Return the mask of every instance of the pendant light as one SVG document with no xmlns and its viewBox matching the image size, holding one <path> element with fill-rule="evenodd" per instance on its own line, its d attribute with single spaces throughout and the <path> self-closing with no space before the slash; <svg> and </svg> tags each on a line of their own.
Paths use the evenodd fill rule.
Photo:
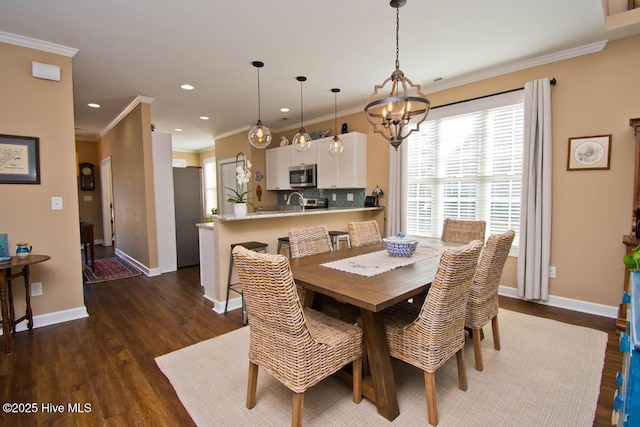
<svg viewBox="0 0 640 427">
<path fill-rule="evenodd" d="M 306 133 L 303 123 L 303 102 L 302 83 L 308 79 L 304 76 L 299 76 L 295 79 L 300 82 L 301 109 L 301 126 L 297 134 L 293 137 L 292 144 L 297 152 L 306 152 L 310 149 L 312 142 L 310 135 Z"/>
<path fill-rule="evenodd" d="M 413 132 L 419 129 L 419 125 L 426 119 L 430 108 L 430 102 L 422 92 L 420 86 L 412 83 L 399 68 L 399 8 L 406 4 L 406 0 L 390 0 L 390 6 L 396 8 L 396 51 L 395 70 L 382 84 L 374 86 L 374 92 L 368 100 L 364 110 L 367 118 L 374 128 L 374 132 L 381 134 L 396 150 L 403 140 Z M 385 86 L 391 81 L 391 88 L 385 91 Z M 416 126 L 408 126 L 412 123 Z"/>
<path fill-rule="evenodd" d="M 258 71 L 258 121 L 255 125 L 251 127 L 248 136 L 249 141 L 252 146 L 259 149 L 264 149 L 271 143 L 272 137 L 270 129 L 262 124 L 260 117 L 260 75 L 259 71 L 264 65 L 264 63 L 259 61 L 255 61 L 251 63 Z"/>
<path fill-rule="evenodd" d="M 334 93 L 334 127 L 335 131 L 333 139 L 329 144 L 328 149 L 330 155 L 335 156 L 339 156 L 343 152 L 344 148 L 344 144 L 337 135 L 337 95 L 340 91 L 340 88 L 334 88 L 330 91 Z"/>
</svg>

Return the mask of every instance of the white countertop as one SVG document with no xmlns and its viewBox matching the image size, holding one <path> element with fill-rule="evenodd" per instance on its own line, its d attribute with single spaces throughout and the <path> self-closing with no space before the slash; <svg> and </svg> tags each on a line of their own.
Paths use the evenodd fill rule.
<svg viewBox="0 0 640 427">
<path fill-rule="evenodd" d="M 384 209 L 384 207 L 363 207 L 359 208 L 339 208 L 317 209 L 308 209 L 304 211 L 290 211 L 255 213 L 249 213 L 243 216 L 229 215 L 216 215 L 212 216 L 213 223 L 209 223 L 197 224 L 198 227 L 209 228 L 213 228 L 213 224 L 216 222 L 246 220 L 253 220 L 297 216 L 323 215 L 330 214 L 350 212 L 368 211 L 372 211 Z"/>
</svg>

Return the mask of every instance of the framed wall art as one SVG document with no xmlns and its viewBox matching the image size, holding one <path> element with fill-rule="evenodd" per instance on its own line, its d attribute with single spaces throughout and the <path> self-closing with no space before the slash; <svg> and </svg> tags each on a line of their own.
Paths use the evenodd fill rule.
<svg viewBox="0 0 640 427">
<path fill-rule="evenodd" d="M 611 134 L 607 135 L 603 135 L 569 138 L 568 149 L 568 157 L 567 170 L 571 171 L 576 170 L 606 170 L 610 169 Z"/>
<path fill-rule="evenodd" d="M 35 137 L 5 135 L 0 134 L 0 184 L 40 184 L 39 140 L 39 138 Z"/>
</svg>

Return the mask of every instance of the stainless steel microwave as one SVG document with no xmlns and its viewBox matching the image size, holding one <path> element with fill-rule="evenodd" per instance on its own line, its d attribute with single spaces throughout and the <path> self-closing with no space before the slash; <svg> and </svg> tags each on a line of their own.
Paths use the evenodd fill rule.
<svg viewBox="0 0 640 427">
<path fill-rule="evenodd" d="M 289 167 L 289 182 L 291 187 L 293 188 L 316 187 L 316 181 L 317 169 L 316 164 L 307 164 L 309 165 L 304 165 Z"/>
</svg>

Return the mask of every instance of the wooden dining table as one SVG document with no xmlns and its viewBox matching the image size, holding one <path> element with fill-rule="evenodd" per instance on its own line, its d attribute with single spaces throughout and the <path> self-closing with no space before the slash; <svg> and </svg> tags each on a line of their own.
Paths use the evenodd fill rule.
<svg viewBox="0 0 640 427">
<path fill-rule="evenodd" d="M 305 288 L 305 305 L 309 306 L 313 304 L 314 294 L 319 293 L 359 307 L 371 376 L 370 381 L 363 384 L 363 395 L 376 403 L 378 413 L 390 421 L 400 415 L 396 389 L 381 311 L 397 303 L 426 291 L 436 274 L 440 256 L 430 258 L 374 275 L 369 277 L 320 265 L 330 262 L 378 251 L 385 251 L 384 243 L 366 245 L 289 260 L 295 283 Z M 424 240 L 420 244 L 440 248 L 440 254 L 449 246 L 460 246 L 444 244 L 438 240 Z"/>
</svg>

